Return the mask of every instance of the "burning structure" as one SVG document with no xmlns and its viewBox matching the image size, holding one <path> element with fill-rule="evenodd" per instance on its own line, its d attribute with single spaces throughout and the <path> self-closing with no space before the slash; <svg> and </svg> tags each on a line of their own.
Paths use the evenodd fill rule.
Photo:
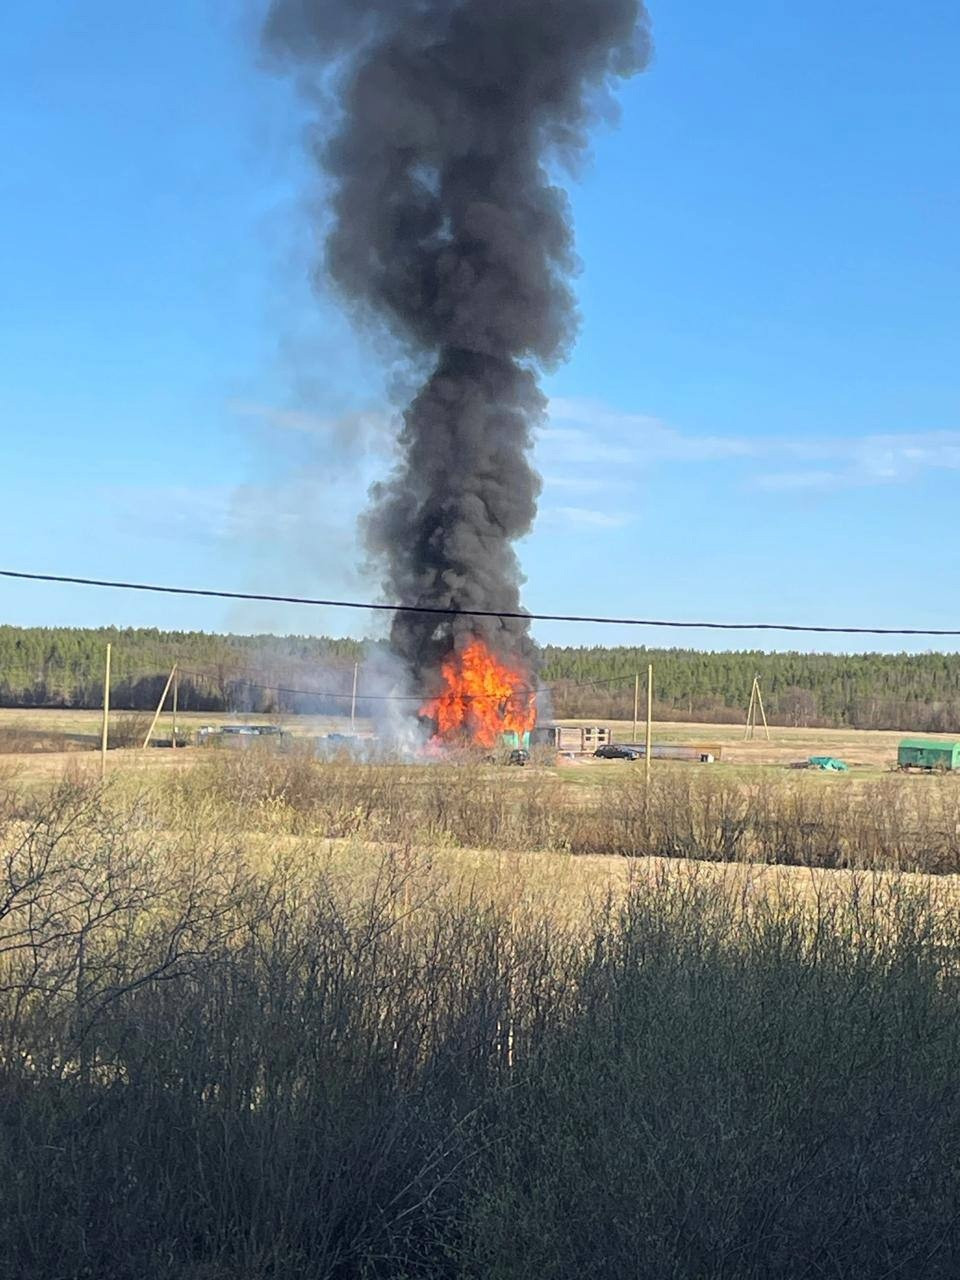
<svg viewBox="0 0 960 1280">
<path fill-rule="evenodd" d="M 393 332 L 423 382 L 404 412 L 397 468 L 375 491 L 365 523 L 367 546 L 381 565 L 387 596 L 407 608 L 450 612 L 399 612 L 392 623 L 391 646 L 426 697 L 423 712 L 437 722 L 439 737 L 487 744 L 500 729 L 525 731 L 535 722 L 534 651 L 520 603 L 521 577 L 513 543 L 532 528 L 541 483 L 530 462 L 533 432 L 546 412 L 537 372 L 562 358 L 574 336 L 576 311 L 568 281 L 575 264 L 566 196 L 550 177 L 549 164 L 570 160 L 585 148 L 587 129 L 617 79 L 642 69 L 648 54 L 646 15 L 639 0 L 274 0 L 264 29 L 267 49 L 296 67 L 315 103 L 334 85 L 341 116 L 315 153 L 332 187 L 332 224 L 326 239 L 324 270 L 361 318 Z"/>
<path fill-rule="evenodd" d="M 529 686 L 529 679 L 519 667 L 513 668 L 497 658 L 483 641 L 474 639 L 464 648 L 449 655 L 441 665 L 442 692 L 424 704 L 420 714 L 435 725 L 436 737 L 445 742 L 467 741 L 484 748 L 493 748 L 507 735 L 513 735 L 515 747 L 522 746 L 536 724 L 537 708 L 535 691 Z"/>
</svg>

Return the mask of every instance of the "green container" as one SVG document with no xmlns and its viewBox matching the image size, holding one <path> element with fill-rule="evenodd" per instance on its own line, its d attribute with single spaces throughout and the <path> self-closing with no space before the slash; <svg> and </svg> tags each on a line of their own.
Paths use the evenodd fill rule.
<svg viewBox="0 0 960 1280">
<path fill-rule="evenodd" d="M 501 746 L 512 750 L 523 749 L 529 750 L 530 746 L 530 731 L 520 734 L 515 731 L 507 731 L 501 734 Z"/>
<path fill-rule="evenodd" d="M 898 755 L 898 767 L 903 768 L 916 768 L 930 770 L 942 770 L 953 771 L 960 770 L 960 742 L 947 742 L 918 739 L 906 739 L 899 744 Z"/>
</svg>

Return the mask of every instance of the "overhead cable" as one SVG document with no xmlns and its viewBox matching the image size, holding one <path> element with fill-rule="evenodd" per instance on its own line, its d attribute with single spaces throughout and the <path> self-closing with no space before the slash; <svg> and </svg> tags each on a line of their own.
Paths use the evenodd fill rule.
<svg viewBox="0 0 960 1280">
<path fill-rule="evenodd" d="M 553 614 L 517 611 L 452 608 L 424 605 L 392 604 L 150 584 L 8 570 L 0 570 L 0 577 L 22 580 L 182 596 L 394 613 L 418 614 L 442 617 L 466 617 L 692 630 L 737 631 L 773 631 L 797 633 L 919 637 L 959 637 L 960 629 L 844 626 L 789 623 L 692 621 L 574 614 Z"/>
</svg>

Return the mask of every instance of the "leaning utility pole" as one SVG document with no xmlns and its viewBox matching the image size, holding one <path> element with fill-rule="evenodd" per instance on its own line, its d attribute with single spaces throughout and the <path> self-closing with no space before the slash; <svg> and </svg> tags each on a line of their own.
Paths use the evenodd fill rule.
<svg viewBox="0 0 960 1280">
<path fill-rule="evenodd" d="M 143 749 L 147 748 L 151 739 L 159 719 L 169 691 L 177 673 L 177 665 L 175 664 L 168 678 L 149 729 L 143 743 Z"/>
<path fill-rule="evenodd" d="M 101 745 L 101 777 L 105 778 L 106 766 L 106 756 L 108 745 L 109 704 L 110 696 L 111 644 L 107 642 L 106 651 L 103 702 Z"/>
<path fill-rule="evenodd" d="M 639 709 L 640 685 L 640 675 L 638 671 L 635 676 L 635 689 L 634 702 L 633 725 L 633 733 L 631 741 L 636 745 L 638 733 Z"/>
<path fill-rule="evenodd" d="M 359 663 L 355 661 L 353 679 L 353 684 L 351 704 L 351 732 L 355 732 L 356 716 L 356 709 Z"/>
<path fill-rule="evenodd" d="M 755 737 L 758 721 L 758 713 L 763 726 L 767 741 L 770 741 L 770 734 L 762 699 L 759 676 L 754 676 L 747 716 L 744 739 L 746 741 L 751 740 Z"/>
</svg>

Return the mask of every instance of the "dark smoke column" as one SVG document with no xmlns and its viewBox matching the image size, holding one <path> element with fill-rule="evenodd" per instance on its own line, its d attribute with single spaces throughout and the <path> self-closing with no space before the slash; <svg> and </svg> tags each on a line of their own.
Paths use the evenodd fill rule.
<svg viewBox="0 0 960 1280">
<path fill-rule="evenodd" d="M 520 572 L 512 543 L 531 528 L 541 484 L 529 461 L 532 431 L 545 410 L 535 370 L 562 358 L 573 337 L 577 315 L 568 282 L 574 263 L 566 197 L 547 175 L 545 160 L 582 151 L 595 106 L 616 79 L 641 69 L 647 57 L 646 16 L 640 0 L 275 0 L 266 25 L 267 45 L 319 81 L 335 63 L 343 70 L 342 119 L 317 156 L 334 185 L 334 223 L 326 244 L 325 268 L 338 287 L 368 318 L 387 323 L 425 373 L 424 385 L 404 414 L 400 466 L 376 491 L 367 527 L 369 548 L 386 564 L 385 589 L 399 604 L 518 611 Z M 494 650 L 505 655 L 526 649 L 525 622 L 460 619 L 438 625 L 435 617 L 404 614 L 393 621 L 392 645 L 418 676 L 429 676 L 460 635 L 480 633 Z"/>
</svg>

